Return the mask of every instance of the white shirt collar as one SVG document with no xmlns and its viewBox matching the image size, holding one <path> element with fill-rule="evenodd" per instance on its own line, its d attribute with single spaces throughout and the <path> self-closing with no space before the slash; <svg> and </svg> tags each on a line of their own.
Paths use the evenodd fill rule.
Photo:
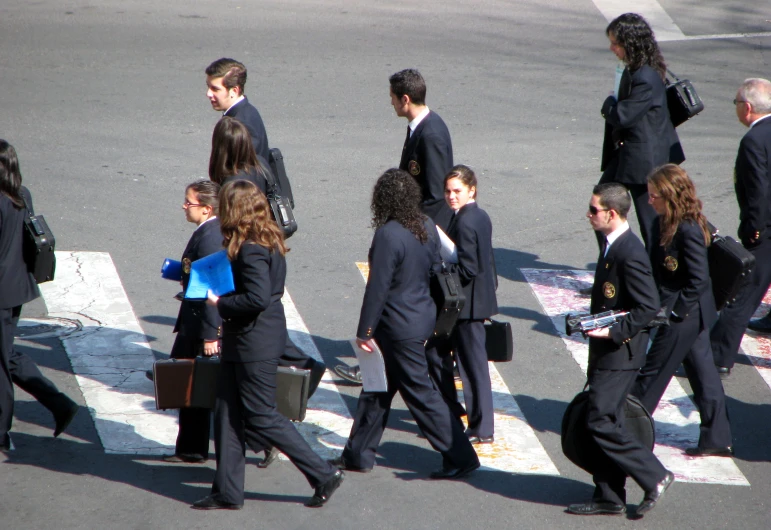
<svg viewBox="0 0 771 530">
<path fill-rule="evenodd" d="M 767 118 L 771 117 L 771 114 L 767 114 L 763 116 L 752 122 L 749 127 L 750 129 L 754 126 L 759 122 Z"/>
<path fill-rule="evenodd" d="M 430 112 L 428 107 L 426 106 L 420 114 L 409 123 L 410 133 L 410 137 L 414 131 L 421 122 Z"/>
<path fill-rule="evenodd" d="M 229 111 L 231 109 L 240 102 L 246 98 L 244 97 L 246 96 L 242 95 L 237 99 L 236 99 L 234 103 L 222 114 L 226 116 Z"/>
<path fill-rule="evenodd" d="M 606 236 L 607 241 L 607 245 L 605 253 L 606 256 L 611 245 L 623 234 L 630 229 L 628 221 L 624 221 L 624 223 L 618 228 Z"/>
<path fill-rule="evenodd" d="M 208 222 L 214 220 L 212 219 L 216 219 L 216 216 L 211 216 L 206 220 L 199 224 L 194 231 L 195 232 L 205 224 Z"/>
</svg>

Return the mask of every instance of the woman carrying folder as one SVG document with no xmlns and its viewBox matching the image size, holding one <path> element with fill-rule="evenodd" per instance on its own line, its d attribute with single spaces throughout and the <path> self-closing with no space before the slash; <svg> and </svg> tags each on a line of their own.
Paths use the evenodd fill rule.
<svg viewBox="0 0 771 530">
<path fill-rule="evenodd" d="M 222 238 L 219 221 L 216 216 L 220 186 L 214 182 L 203 180 L 187 185 L 183 207 L 187 221 L 197 225 L 182 255 L 182 288 L 187 290 L 190 277 L 190 268 L 192 262 L 222 250 Z M 174 330 L 177 334 L 169 357 L 175 359 L 192 359 L 200 355 L 209 356 L 216 355 L 219 351 L 219 342 L 221 319 L 216 309 L 200 302 L 183 299 Z M 201 408 L 179 409 L 179 428 L 174 454 L 162 457 L 164 461 L 179 463 L 202 463 L 208 460 L 210 432 L 210 410 Z"/>
<path fill-rule="evenodd" d="M 209 179 L 223 186 L 233 180 L 247 180 L 256 185 L 265 194 L 267 187 L 265 172 L 269 170 L 268 162 L 259 158 L 255 153 L 248 129 L 238 120 L 225 116 L 217 123 L 214 129 L 212 139 L 212 147 L 209 164 Z"/>
<path fill-rule="evenodd" d="M 287 456 L 304 475 L 316 492 L 306 504 L 310 508 L 323 506 L 343 481 L 344 474 L 315 453 L 288 419 L 280 414 L 276 407 L 277 362 L 284 351 L 287 336 L 286 321 L 282 301 L 286 271 L 285 254 L 287 250 L 281 231 L 272 219 L 267 198 L 254 184 L 240 179 L 225 185 L 221 190 L 219 215 L 224 242 L 232 267 L 235 292 L 218 298 L 210 293 L 207 303 L 216 308 L 223 320 L 221 367 L 214 416 L 217 468 L 210 495 L 192 504 L 195 509 L 241 509 L 244 501 L 245 459 L 245 443 L 253 449 L 275 447 Z"/>
<path fill-rule="evenodd" d="M 448 236 L 456 243 L 458 262 L 456 267 L 466 299 L 452 335 L 463 387 L 468 423 L 467 435 L 473 444 L 486 444 L 494 442 L 494 411 L 491 384 L 485 342 L 484 320 L 498 313 L 496 293 L 497 283 L 492 244 L 492 226 L 489 215 L 476 204 L 477 190 L 477 177 L 469 167 L 457 164 L 445 177 L 445 199 L 455 214 L 448 227 Z"/>
<path fill-rule="evenodd" d="M 453 414 L 429 377 L 425 348 L 425 342 L 432 334 L 435 325 L 436 307 L 430 295 L 429 282 L 431 271 L 439 262 L 439 241 L 435 224 L 420 211 L 420 188 L 415 179 L 403 170 L 389 169 L 378 179 L 373 192 L 371 207 L 375 232 L 369 252 L 369 273 L 356 336 L 357 345 L 366 352 L 374 351 L 376 342 L 383 354 L 388 388 L 386 392 L 361 391 L 351 432 L 343 453 L 333 462 L 341 468 L 361 472 L 371 471 L 375 464 L 375 454 L 387 423 L 393 398 L 398 390 L 419 428 L 433 448 L 442 454 L 443 466 L 431 474 L 432 479 L 457 479 L 469 474 L 479 467 L 479 459 L 464 433 L 461 421 Z"/>
</svg>

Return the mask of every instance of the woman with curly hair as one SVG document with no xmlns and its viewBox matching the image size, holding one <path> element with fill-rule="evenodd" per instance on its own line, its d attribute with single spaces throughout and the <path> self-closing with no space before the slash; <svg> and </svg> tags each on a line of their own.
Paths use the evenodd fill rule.
<svg viewBox="0 0 771 530">
<path fill-rule="evenodd" d="M 439 240 L 435 224 L 420 211 L 421 191 L 414 178 L 403 170 L 389 169 L 375 183 L 371 205 L 373 226 L 375 232 L 369 252 L 369 272 L 356 337 L 357 344 L 364 351 L 373 352 L 376 342 L 384 357 L 388 387 L 386 392 L 361 392 L 351 432 L 342 455 L 333 461 L 339 468 L 367 473 L 375 466 L 375 455 L 387 422 L 393 398 L 398 390 L 419 427 L 433 448 L 442 454 L 444 465 L 430 476 L 435 479 L 456 479 L 467 475 L 479 467 L 479 459 L 464 433 L 462 422 L 451 413 L 449 407 L 429 378 L 424 342 L 432 335 L 435 324 L 436 308 L 429 291 L 430 274 L 439 261 Z"/>
<path fill-rule="evenodd" d="M 485 342 L 484 320 L 498 313 L 496 293 L 497 279 L 492 246 L 492 223 L 487 213 L 476 203 L 478 182 L 475 173 L 466 165 L 456 165 L 446 176 L 444 182 L 446 200 L 454 215 L 448 228 L 448 235 L 456 244 L 458 259 L 457 269 L 466 300 L 455 327 L 452 337 L 458 366 L 463 384 L 463 393 L 468 421 L 467 435 L 473 444 L 488 444 L 494 442 L 494 412 L 492 391 Z"/>
<path fill-rule="evenodd" d="M 643 241 L 648 249 L 651 244 L 651 236 L 656 214 L 648 202 L 646 177 L 655 168 L 666 163 L 681 164 L 685 159 L 678 137 L 670 119 L 665 88 L 666 65 L 651 28 L 642 16 L 632 13 L 626 13 L 611 21 L 606 30 L 611 50 L 625 65 L 617 93 L 608 97 L 602 106 L 601 113 L 606 122 L 601 166 L 602 176 L 599 183 L 617 182 L 626 186 L 632 195 Z M 602 241 L 598 232 L 598 245 Z"/>
<path fill-rule="evenodd" d="M 343 473 L 317 455 L 288 419 L 277 412 L 276 393 L 278 360 L 284 350 L 287 334 L 285 314 L 281 300 L 286 276 L 285 245 L 281 231 L 272 219 L 267 199 L 252 183 L 238 180 L 225 185 L 220 192 L 219 219 L 225 247 L 232 266 L 235 289 L 233 293 L 220 297 L 209 294 L 207 304 L 215 306 L 222 320 L 221 366 L 214 412 L 215 446 L 217 468 L 210 495 L 192 504 L 195 509 L 240 509 L 244 505 L 245 443 L 254 449 L 276 447 L 302 472 L 315 491 L 305 506 L 318 507 L 323 506 L 343 481 Z"/>
<path fill-rule="evenodd" d="M 659 216 L 654 226 L 654 239 L 650 251 L 652 266 L 661 301 L 670 316 L 670 325 L 658 330 L 631 393 L 638 397 L 650 413 L 654 412 L 678 366 L 683 362 L 701 417 L 701 428 L 698 446 L 685 449 L 689 456 L 717 455 L 726 456 L 733 454 L 731 435 L 722 383 L 715 368 L 710 343 L 710 329 L 718 319 L 710 281 L 707 251 L 711 238 L 706 219 L 702 213 L 702 203 L 697 197 L 693 183 L 685 171 L 677 165 L 667 164 L 655 170 L 648 178 L 649 201 Z"/>
</svg>

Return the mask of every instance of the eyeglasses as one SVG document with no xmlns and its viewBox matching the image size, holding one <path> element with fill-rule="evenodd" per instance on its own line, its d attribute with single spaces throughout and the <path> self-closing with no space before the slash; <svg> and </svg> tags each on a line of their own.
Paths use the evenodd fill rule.
<svg viewBox="0 0 771 530">
<path fill-rule="evenodd" d="M 209 206 L 204 204 L 199 204 L 188 202 L 190 201 L 185 200 L 184 204 L 183 202 L 183 206 L 184 208 L 195 207 L 202 207 Z"/>
<path fill-rule="evenodd" d="M 589 213 L 593 216 L 597 215 L 599 212 L 604 211 L 608 211 L 611 209 L 599 209 L 596 207 L 592 205 L 591 204 L 588 208 Z"/>
<path fill-rule="evenodd" d="M 739 103 L 749 103 L 749 102 L 745 100 L 741 100 L 733 99 L 733 104 L 735 105 Z"/>
</svg>

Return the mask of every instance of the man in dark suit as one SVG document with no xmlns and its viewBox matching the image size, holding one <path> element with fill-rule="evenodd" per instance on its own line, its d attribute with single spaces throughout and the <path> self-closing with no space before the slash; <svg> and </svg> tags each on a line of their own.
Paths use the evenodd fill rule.
<svg viewBox="0 0 771 530">
<path fill-rule="evenodd" d="M 735 189 L 740 212 L 738 235 L 744 247 L 754 254 L 756 261 L 750 280 L 739 294 L 735 302 L 723 309 L 718 320 L 711 333 L 711 342 L 715 363 L 722 378 L 728 376 L 733 367 L 743 334 L 753 313 L 760 304 L 771 283 L 771 160 L 769 156 L 771 149 L 771 80 L 752 78 L 744 81 L 737 91 L 735 102 L 737 117 L 742 124 L 750 128 L 741 140 L 735 164 Z"/>
<path fill-rule="evenodd" d="M 596 269 L 591 299 L 592 314 L 613 310 L 628 311 L 627 315 L 611 327 L 589 331 L 588 401 L 587 426 L 592 441 L 599 447 L 602 458 L 593 465 L 593 479 L 596 486 L 592 501 L 568 506 L 567 512 L 578 515 L 621 514 L 626 512 L 625 477 L 630 476 L 646 492 L 636 514 L 642 515 L 653 508 L 675 478 L 650 451 L 626 430 L 624 408 L 627 396 L 645 359 L 648 335 L 645 329 L 658 312 L 659 300 L 648 257 L 642 243 L 630 230 L 626 217 L 631 206 L 631 197 L 624 186 L 616 183 L 595 185 L 587 215 L 593 229 L 602 233 L 604 238 Z"/>
<path fill-rule="evenodd" d="M 266 130 L 259 112 L 248 100 L 244 94 L 244 88 L 247 78 L 247 70 L 243 64 L 233 59 L 221 58 L 209 65 L 206 69 L 207 96 L 214 110 L 221 111 L 223 115 L 233 117 L 245 125 L 249 131 L 256 153 L 260 157 L 263 164 L 268 168 L 269 152 L 269 146 Z"/>
</svg>

